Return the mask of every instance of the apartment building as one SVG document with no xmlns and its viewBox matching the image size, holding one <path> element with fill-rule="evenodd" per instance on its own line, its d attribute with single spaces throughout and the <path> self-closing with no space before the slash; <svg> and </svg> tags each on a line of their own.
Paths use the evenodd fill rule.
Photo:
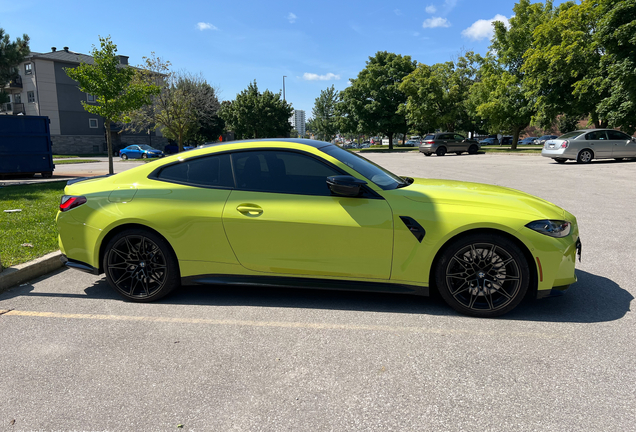
<svg viewBox="0 0 636 432">
<path fill-rule="evenodd" d="M 54 154 L 74 154 L 107 153 L 106 136 L 103 118 L 87 112 L 82 105 L 82 101 L 90 104 L 95 103 L 95 96 L 80 91 L 77 82 L 67 76 L 64 69 L 77 67 L 81 62 L 93 64 L 93 57 L 72 51 L 67 47 L 57 50 L 54 46 L 49 53 L 40 53 L 32 52 L 18 67 L 19 76 L 4 87 L 4 92 L 9 95 L 10 102 L 0 106 L 0 115 L 29 115 L 48 116 L 50 120 L 50 128 Z M 149 144 L 162 150 L 167 143 L 167 139 L 156 132 L 136 134 L 122 131 L 121 125 L 112 125 L 110 130 L 114 150 L 133 144 Z M 121 65 L 128 65 L 128 56 L 119 56 Z"/>
<path fill-rule="evenodd" d="M 294 114 L 290 117 L 289 121 L 294 129 L 298 132 L 301 137 L 303 137 L 306 131 L 305 126 L 305 110 L 294 110 Z"/>
</svg>

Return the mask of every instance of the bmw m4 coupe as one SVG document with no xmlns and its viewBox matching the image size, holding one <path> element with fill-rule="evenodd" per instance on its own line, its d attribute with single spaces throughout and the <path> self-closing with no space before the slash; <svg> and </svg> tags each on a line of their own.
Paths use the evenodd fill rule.
<svg viewBox="0 0 636 432">
<path fill-rule="evenodd" d="M 260 139 L 217 144 L 157 160 L 115 175 L 69 181 L 57 215 L 59 243 L 68 267 L 106 276 L 108 283 L 128 301 L 147 302 L 163 297 L 182 284 L 240 284 L 368 291 L 428 295 L 430 289 L 437 289 L 447 303 L 461 313 L 481 317 L 499 316 L 515 308 L 526 296 L 545 297 L 565 291 L 575 280 L 575 260 L 581 244 L 575 216 L 544 200 L 513 189 L 467 182 L 400 177 L 361 157 L 326 142 L 296 139 Z"/>
</svg>

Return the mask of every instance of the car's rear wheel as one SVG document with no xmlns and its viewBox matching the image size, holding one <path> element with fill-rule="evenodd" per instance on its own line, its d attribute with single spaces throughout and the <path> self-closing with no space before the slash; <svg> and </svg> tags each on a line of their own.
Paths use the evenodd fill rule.
<svg viewBox="0 0 636 432">
<path fill-rule="evenodd" d="M 565 163 L 567 159 L 561 158 L 554 158 L 554 161 L 560 164 L 564 164 Z"/>
<path fill-rule="evenodd" d="M 163 297 L 180 285 L 180 275 L 176 257 L 167 242 L 162 238 L 153 232 L 141 229 L 130 229 L 121 232 L 114 236 L 107 244 L 103 259 L 103 266 L 109 285 L 127 300 L 137 302 L 150 302 Z"/>
<path fill-rule="evenodd" d="M 520 249 L 510 240 L 498 234 L 478 233 L 460 238 L 447 245 L 441 255 L 436 268 L 436 284 L 440 294 L 445 301 L 458 312 L 477 317 L 494 317 L 502 315 L 514 309 L 523 299 L 529 287 L 530 275 L 529 264 Z"/>
<path fill-rule="evenodd" d="M 446 149 L 445 147 L 441 147 L 436 150 L 436 155 L 439 156 L 444 156 L 446 153 Z"/>
<path fill-rule="evenodd" d="M 432 155 L 430 154 L 432 153 L 423 153 L 425 157 L 426 155 L 427 157 Z"/>
<path fill-rule="evenodd" d="M 470 154 L 476 154 L 478 152 L 478 148 L 476 144 L 475 146 L 474 144 L 469 147 L 468 152 Z"/>
<path fill-rule="evenodd" d="M 141 158 L 146 159 L 148 157 L 146 153 L 143 153 L 141 156 Z"/>
<path fill-rule="evenodd" d="M 129 157 L 125 154 L 121 154 L 121 156 L 120 156 L 122 160 L 127 160 L 128 158 Z"/>
<path fill-rule="evenodd" d="M 577 157 L 577 163 L 590 163 L 593 158 L 593 154 L 592 150 L 588 149 L 584 149 L 579 152 L 579 153 Z"/>
</svg>

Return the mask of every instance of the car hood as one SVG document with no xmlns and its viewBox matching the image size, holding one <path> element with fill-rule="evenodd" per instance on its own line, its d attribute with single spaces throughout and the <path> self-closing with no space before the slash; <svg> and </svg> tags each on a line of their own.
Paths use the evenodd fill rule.
<svg viewBox="0 0 636 432">
<path fill-rule="evenodd" d="M 394 192 L 414 201 L 426 203 L 445 204 L 488 208 L 495 211 L 497 209 L 526 214 L 532 218 L 561 219 L 565 217 L 565 210 L 547 201 L 534 196 L 514 189 L 498 186 L 476 183 L 448 180 L 424 179 L 414 179 L 413 183 L 407 187 L 394 190 Z"/>
</svg>

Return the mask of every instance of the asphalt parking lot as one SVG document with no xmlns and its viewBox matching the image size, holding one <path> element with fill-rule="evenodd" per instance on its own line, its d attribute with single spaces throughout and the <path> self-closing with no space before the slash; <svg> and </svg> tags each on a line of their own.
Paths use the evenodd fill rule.
<svg viewBox="0 0 636 432">
<path fill-rule="evenodd" d="M 571 163 L 560 165 L 539 156 L 487 154 L 437 157 L 410 153 L 364 155 L 399 175 L 465 180 L 501 185 L 535 194 L 577 215 L 583 244 L 582 262 L 576 264 L 579 281 L 562 297 L 527 302 L 500 319 L 478 319 L 460 316 L 438 299 L 394 295 L 274 289 L 187 287 L 152 305 L 125 303 L 109 289 L 104 278 L 69 270 L 59 271 L 0 294 L 0 383 L 0 430 L 17 431 L 288 431 L 636 431 L 636 323 L 630 307 L 636 293 L 636 161 L 595 161 L 586 165 Z"/>
</svg>

